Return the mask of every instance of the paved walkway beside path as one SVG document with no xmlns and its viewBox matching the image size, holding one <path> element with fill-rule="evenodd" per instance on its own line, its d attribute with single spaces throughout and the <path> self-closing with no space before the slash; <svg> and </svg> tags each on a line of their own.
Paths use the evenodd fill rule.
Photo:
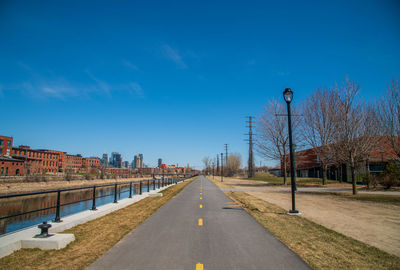
<svg viewBox="0 0 400 270">
<path fill-rule="evenodd" d="M 204 177 L 200 176 L 138 227 L 124 238 L 115 246 L 90 266 L 88 270 L 99 269 L 145 269 L 194 269 L 198 270 L 251 269 L 311 269 L 308 265 L 299 257 L 278 240 L 241 208 L 230 199 L 213 183 Z"/>
</svg>

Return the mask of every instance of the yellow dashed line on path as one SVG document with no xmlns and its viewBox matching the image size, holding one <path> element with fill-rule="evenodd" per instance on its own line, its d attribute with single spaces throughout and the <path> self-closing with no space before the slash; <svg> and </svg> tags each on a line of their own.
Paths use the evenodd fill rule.
<svg viewBox="0 0 400 270">
<path fill-rule="evenodd" d="M 203 226 L 203 220 L 204 219 L 200 218 L 198 220 L 198 226 Z"/>
<path fill-rule="evenodd" d="M 200 197 L 200 200 L 202 200 L 202 197 Z"/>
<path fill-rule="evenodd" d="M 199 208 L 203 208 L 203 205 L 201 204 L 200 203 Z"/>
<path fill-rule="evenodd" d="M 197 263 L 196 266 L 196 270 L 204 270 L 203 264 Z"/>
</svg>

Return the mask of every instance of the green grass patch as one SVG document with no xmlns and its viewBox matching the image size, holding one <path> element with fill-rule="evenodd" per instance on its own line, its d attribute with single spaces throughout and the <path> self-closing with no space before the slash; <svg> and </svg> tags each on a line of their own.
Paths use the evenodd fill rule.
<svg viewBox="0 0 400 270">
<path fill-rule="evenodd" d="M 389 254 L 381 250 L 346 236 L 299 216 L 290 216 L 285 214 L 286 210 L 268 202 L 262 200 L 243 192 L 229 192 L 228 195 L 233 199 L 239 203 L 261 224 L 298 255 L 314 269 L 372 269 L 376 270 L 385 269 L 400 269 L 400 258 Z"/>
</svg>

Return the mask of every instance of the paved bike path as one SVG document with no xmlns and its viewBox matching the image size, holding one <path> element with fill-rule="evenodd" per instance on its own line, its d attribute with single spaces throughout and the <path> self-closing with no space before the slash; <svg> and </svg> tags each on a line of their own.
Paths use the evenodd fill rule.
<svg viewBox="0 0 400 270">
<path fill-rule="evenodd" d="M 193 182 L 184 188 L 177 196 L 172 199 L 105 254 L 91 265 L 88 269 L 138 269 L 142 270 L 151 269 L 202 269 L 206 270 L 243 269 L 311 269 L 306 263 L 271 234 L 250 215 L 231 200 L 213 183 L 201 176 Z"/>
</svg>

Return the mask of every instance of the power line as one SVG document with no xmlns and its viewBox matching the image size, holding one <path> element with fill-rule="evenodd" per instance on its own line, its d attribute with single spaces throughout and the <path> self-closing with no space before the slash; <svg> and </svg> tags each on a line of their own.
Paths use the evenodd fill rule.
<svg viewBox="0 0 400 270">
<path fill-rule="evenodd" d="M 217 166 L 216 171 L 217 169 L 217 175 L 218 175 L 220 170 L 219 161 L 219 154 L 217 154 Z"/>
</svg>

